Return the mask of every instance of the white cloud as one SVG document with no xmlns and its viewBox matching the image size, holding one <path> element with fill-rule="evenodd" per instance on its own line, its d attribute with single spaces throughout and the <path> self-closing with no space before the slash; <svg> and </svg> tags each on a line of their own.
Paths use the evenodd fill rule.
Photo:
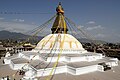
<svg viewBox="0 0 120 80">
<path fill-rule="evenodd" d="M 1 17 L 0 16 L 0 20 L 3 20 L 5 18 Z"/>
<path fill-rule="evenodd" d="M 25 21 L 21 19 L 17 20 L 20 22 L 24 22 Z"/>
<path fill-rule="evenodd" d="M 102 29 L 104 28 L 100 25 L 96 25 L 98 26 L 88 27 L 85 29 L 89 31 L 91 30 L 98 29 Z"/>
<path fill-rule="evenodd" d="M 95 24 L 95 21 L 90 21 L 88 22 L 86 23 L 88 24 Z"/>
<path fill-rule="evenodd" d="M 79 29 L 84 27 L 85 26 L 79 25 L 77 28 Z"/>
<path fill-rule="evenodd" d="M 22 19 L 13 19 L 13 21 L 20 22 L 24 22 L 24 20 Z"/>
<path fill-rule="evenodd" d="M 31 30 L 36 27 L 38 26 L 35 25 L 22 23 L 20 22 L 12 22 L 4 21 L 0 21 L 0 30 L 5 30 L 13 32 L 19 32 L 23 33 L 27 31 Z"/>
<path fill-rule="evenodd" d="M 97 34 L 93 37 L 100 38 L 104 38 L 105 36 L 105 34 L 99 34 L 101 33 Z"/>
</svg>

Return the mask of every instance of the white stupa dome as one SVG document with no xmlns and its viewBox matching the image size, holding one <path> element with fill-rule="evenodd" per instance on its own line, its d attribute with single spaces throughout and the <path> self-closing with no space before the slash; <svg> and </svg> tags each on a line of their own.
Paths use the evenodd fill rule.
<svg viewBox="0 0 120 80">
<path fill-rule="evenodd" d="M 58 50 L 63 49 L 63 53 L 65 51 L 79 51 L 77 52 L 81 51 L 79 52 L 84 51 L 85 51 L 85 50 L 80 42 L 75 38 L 71 35 L 69 34 L 50 34 L 48 35 L 41 40 L 37 45 L 34 50 L 40 50 L 38 51 L 45 50 L 47 51 L 48 49 L 48 51 L 52 49 L 53 50 Z"/>
<path fill-rule="evenodd" d="M 34 50 L 37 51 L 39 51 L 41 53 L 60 53 L 62 50 L 62 54 L 71 54 L 78 53 L 82 53 L 86 51 L 83 47 L 81 43 L 75 38 L 71 35 L 66 33 L 68 32 L 67 24 L 65 20 L 65 18 L 63 14 L 64 14 L 64 11 L 61 5 L 59 5 L 56 10 L 57 11 L 57 15 L 53 24 L 52 29 L 51 27 L 52 34 L 50 34 L 43 38 L 37 45 Z"/>
</svg>

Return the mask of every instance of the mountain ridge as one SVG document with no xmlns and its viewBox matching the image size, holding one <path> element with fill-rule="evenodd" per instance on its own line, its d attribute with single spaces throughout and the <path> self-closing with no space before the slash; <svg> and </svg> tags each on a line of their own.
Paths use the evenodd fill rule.
<svg viewBox="0 0 120 80">
<path fill-rule="evenodd" d="M 28 39 L 26 38 L 30 37 L 30 35 L 26 35 L 22 33 L 12 32 L 4 30 L 0 31 L 0 40 L 9 39 L 19 40 L 20 39 Z M 85 38 L 82 38 L 77 40 L 81 41 L 79 42 L 86 43 L 91 43 L 92 41 L 93 40 L 89 40 Z M 106 41 L 98 40 L 94 40 L 94 42 L 105 44 L 103 43 L 108 43 Z M 40 41 L 43 37 L 41 36 L 37 36 Z"/>
</svg>

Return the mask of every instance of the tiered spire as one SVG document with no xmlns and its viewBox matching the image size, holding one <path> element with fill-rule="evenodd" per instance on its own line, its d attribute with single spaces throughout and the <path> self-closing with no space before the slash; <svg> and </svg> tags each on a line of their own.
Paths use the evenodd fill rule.
<svg viewBox="0 0 120 80">
<path fill-rule="evenodd" d="M 57 8 L 56 7 L 57 15 L 57 16 L 54 23 L 53 24 L 52 29 L 51 27 L 52 33 L 62 33 L 66 34 L 68 30 L 64 17 L 64 11 L 61 5 L 61 4 L 60 2 Z"/>
</svg>

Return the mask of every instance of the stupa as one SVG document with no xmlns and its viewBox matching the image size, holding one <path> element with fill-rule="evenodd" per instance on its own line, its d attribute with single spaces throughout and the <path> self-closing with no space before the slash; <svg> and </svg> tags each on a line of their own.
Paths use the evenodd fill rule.
<svg viewBox="0 0 120 80">
<path fill-rule="evenodd" d="M 111 70 L 114 66 L 118 66 L 118 59 L 116 58 L 112 58 L 106 57 L 103 55 L 99 53 L 88 52 L 88 51 L 84 49 L 81 43 L 73 36 L 67 33 L 69 31 L 65 20 L 64 11 L 60 3 L 56 9 L 57 13 L 56 14 L 57 16 L 55 20 L 51 29 L 52 33 L 44 37 L 37 45 L 32 51 L 27 51 L 21 52 L 15 55 L 4 58 L 5 65 L 9 65 L 10 69 L 11 69 L 20 73 L 23 73 L 23 80 L 34 80 L 41 77 L 45 77 L 46 79 L 47 80 L 51 80 L 52 76 L 56 74 L 68 74 L 76 76 L 77 75 L 87 74 L 93 72 L 97 71 L 100 72 L 104 72 L 108 70 Z M 18 73 L 10 73 L 15 76 Z"/>
</svg>

